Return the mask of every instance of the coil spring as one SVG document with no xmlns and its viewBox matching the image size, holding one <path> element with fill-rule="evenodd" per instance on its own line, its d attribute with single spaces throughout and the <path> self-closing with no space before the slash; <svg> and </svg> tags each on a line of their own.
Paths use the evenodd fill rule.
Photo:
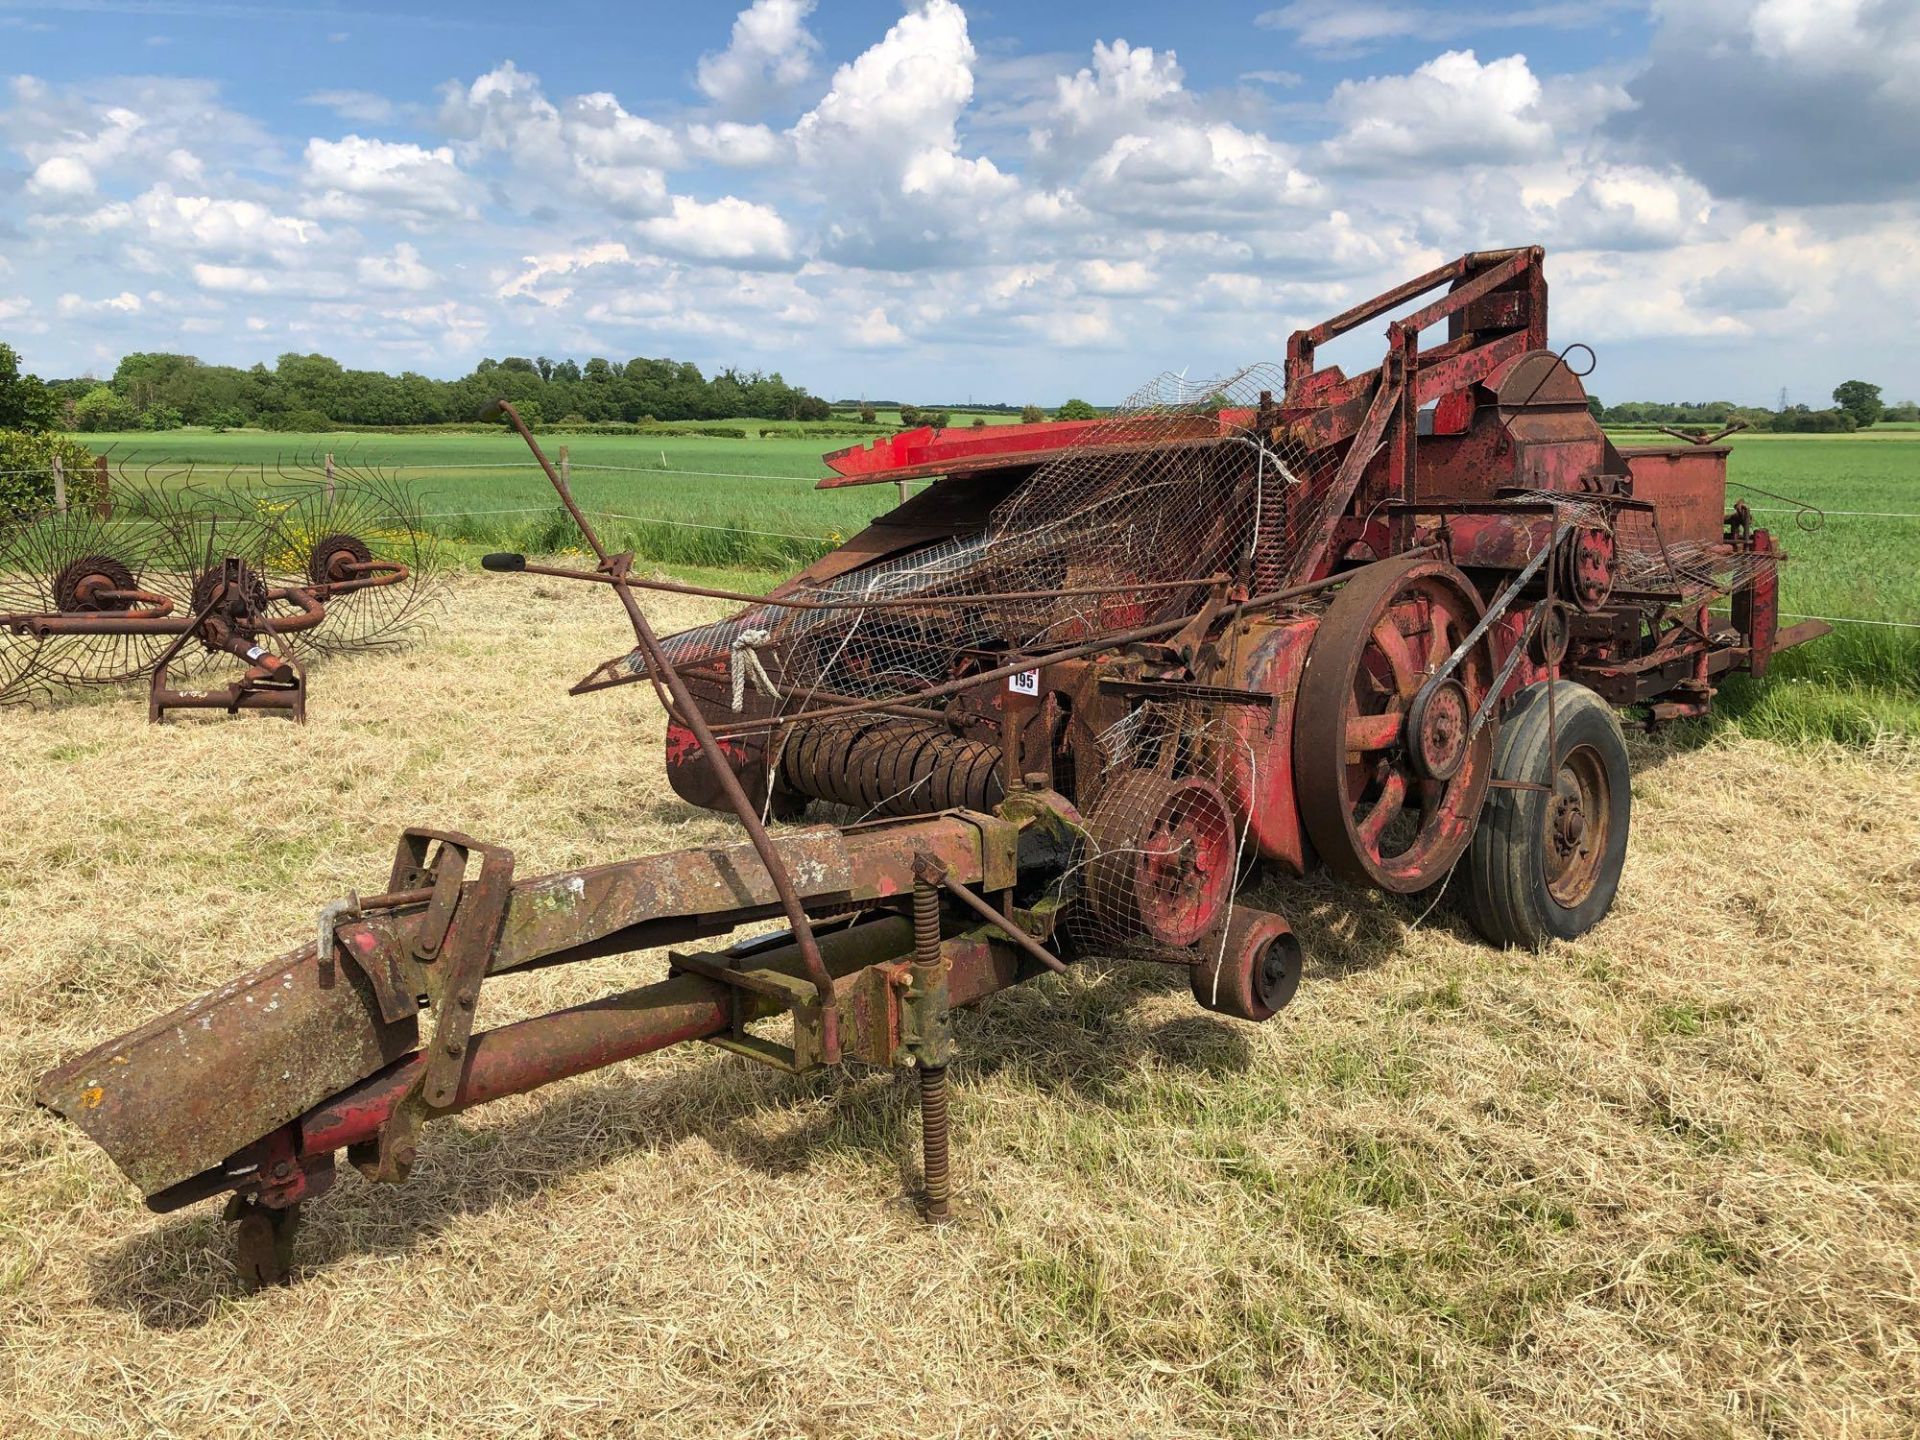
<svg viewBox="0 0 1920 1440">
<path fill-rule="evenodd" d="M 797 728 L 781 759 L 782 784 L 803 794 L 849 806 L 866 814 L 899 815 L 926 814 L 954 808 L 991 810 L 1003 797 L 1000 748 L 987 742 L 962 739 L 935 723 L 883 718 L 858 717 L 848 722 L 824 722 Z"/>
</svg>

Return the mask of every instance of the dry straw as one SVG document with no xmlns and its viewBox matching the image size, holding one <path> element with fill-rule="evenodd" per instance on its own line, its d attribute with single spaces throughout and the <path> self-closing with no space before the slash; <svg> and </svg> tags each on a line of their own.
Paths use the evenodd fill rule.
<svg viewBox="0 0 1920 1440">
<path fill-rule="evenodd" d="M 1586 941 L 1538 955 L 1486 951 L 1450 912 L 1309 883 L 1271 886 L 1312 957 L 1299 1001 L 1262 1029 L 1199 1013 L 1177 974 L 1137 964 L 1042 980 L 963 1018 L 957 1072 L 959 1224 L 929 1232 L 904 1203 L 914 1123 L 906 1089 L 884 1074 L 794 1081 L 698 1047 L 629 1064 L 435 1126 L 413 1184 L 377 1190 L 349 1175 L 313 1212 L 294 1289 L 241 1298 L 214 1206 L 156 1218 L 76 1132 L 28 1107 L 29 1078 L 57 1059 L 297 942 L 326 898 L 379 885 L 395 831 L 411 822 L 450 825 L 515 846 L 523 873 L 718 839 L 726 822 L 681 807 L 662 783 L 661 722 L 638 688 L 572 701 L 563 685 L 627 644 L 616 609 L 570 590 L 478 579 L 462 582 L 435 638 L 417 651 L 326 662 L 311 725 L 196 718 L 149 730 L 137 694 L 106 692 L 0 719 L 0 1177 L 0 1428 L 12 1435 L 1333 1435 L 1912 1436 L 1920 1425 L 1920 1037 L 1920 772 L 1909 757 L 1784 750 L 1740 739 L 1691 750 L 1636 746 L 1636 837 L 1617 914 Z M 490 1024 L 660 972 L 642 956 L 487 987 Z M 713 617 L 687 603 L 660 606 L 663 628 Z"/>
</svg>

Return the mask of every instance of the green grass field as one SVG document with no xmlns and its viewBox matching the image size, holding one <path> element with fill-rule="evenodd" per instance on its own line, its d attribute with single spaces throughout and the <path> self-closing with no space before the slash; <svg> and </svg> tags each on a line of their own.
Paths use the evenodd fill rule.
<svg viewBox="0 0 1920 1440">
<path fill-rule="evenodd" d="M 772 572 L 796 569 L 898 502 L 893 485 L 815 491 L 823 451 L 864 442 L 848 437 L 784 436 L 739 440 L 693 436 L 550 436 L 541 443 L 557 463 L 563 444 L 571 454 L 573 490 L 583 507 L 608 517 L 607 539 L 657 563 Z M 312 465 L 329 452 L 340 466 L 376 466 L 408 481 L 436 528 L 457 542 L 546 553 L 573 543 L 571 526 L 522 442 L 514 435 L 349 433 L 294 437 L 255 432 L 176 431 L 163 434 L 98 435 L 89 441 L 129 470 L 193 464 L 197 480 L 245 484 L 289 460 Z"/>
<path fill-rule="evenodd" d="M 1874 430 L 1846 436 L 1747 435 L 1732 439 L 1729 499 L 1745 499 L 1790 555 L 1782 577 L 1782 610 L 1794 614 L 1920 625 L 1920 566 L 1912 559 L 1920 541 L 1920 432 Z M 1764 684 L 1736 677 L 1728 684 L 1718 706 L 1722 720 L 1736 720 L 1751 733 L 1782 739 L 1825 738 L 1870 745 L 1884 735 L 1920 736 L 1920 630 L 1883 625 L 1837 624 L 1832 635 L 1783 655 Z M 1830 513 L 1811 530 L 1780 501 L 1760 492 L 1793 497 Z M 1623 443 L 1650 443 L 1636 435 Z"/>
<path fill-rule="evenodd" d="M 816 491 L 822 452 L 863 441 L 803 433 L 740 440 L 690 436 L 554 436 L 543 442 L 556 458 L 563 442 L 570 452 L 576 493 L 584 507 L 603 514 L 608 540 L 657 564 L 725 573 L 738 585 L 761 585 L 807 562 L 898 501 L 893 484 Z M 1742 435 L 1732 441 L 1730 496 L 1746 498 L 1792 556 L 1783 578 L 1783 609 L 1793 614 L 1920 624 L 1920 566 L 1911 558 L 1920 542 L 1920 429 L 1874 430 L 1846 436 Z M 465 546 L 549 553 L 576 544 L 571 527 L 519 440 L 511 435 L 346 433 L 298 437 L 251 432 L 178 431 L 89 437 L 130 470 L 194 463 L 198 479 L 245 483 L 284 459 L 334 454 L 338 464 L 381 466 L 408 480 L 441 533 Z M 1781 738 L 1817 737 L 1868 745 L 1883 735 L 1920 736 L 1920 630 L 1841 623 L 1832 636 L 1784 656 L 1766 685 L 1733 681 L 1720 712 L 1755 733 Z M 1822 526 L 1809 532 L 1783 502 L 1762 492 L 1794 497 L 1831 512 Z M 1664 443 L 1664 437 L 1634 430 L 1615 437 L 1623 444 Z"/>
</svg>

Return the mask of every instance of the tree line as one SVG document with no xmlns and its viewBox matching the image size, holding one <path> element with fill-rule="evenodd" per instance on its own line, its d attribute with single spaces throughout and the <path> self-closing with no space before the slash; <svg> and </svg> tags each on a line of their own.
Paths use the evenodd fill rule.
<svg viewBox="0 0 1920 1440">
<path fill-rule="evenodd" d="M 163 430 L 185 425 L 312 432 L 342 426 L 407 427 L 473 421 L 487 401 L 508 398 L 530 423 L 635 423 L 751 417 L 773 420 L 830 419 L 831 406 L 777 374 L 723 369 L 709 378 L 694 364 L 662 358 L 563 360 L 517 357 L 482 360 L 467 376 L 444 381 L 416 373 L 349 369 L 327 355 L 289 353 L 249 368 L 206 364 L 191 355 L 141 351 L 123 358 L 109 379 L 51 380 L 44 387 L 57 409 L 60 428 L 82 431 Z"/>
<path fill-rule="evenodd" d="M 249 368 L 206 364 L 191 355 L 143 351 L 124 357 L 106 381 L 91 377 L 45 381 L 21 372 L 17 352 L 0 341 L 0 430 L 80 432 L 171 429 L 184 425 L 313 433 L 343 426 L 400 427 L 472 422 L 487 402 L 504 396 L 532 423 L 589 424 L 716 420 L 746 416 L 777 421 L 832 419 L 835 407 L 779 375 L 725 368 L 707 378 L 697 365 L 664 358 L 626 360 L 483 359 L 467 376 L 445 381 L 418 374 L 349 369 L 326 355 L 289 353 Z M 1735 420 L 1775 431 L 1850 431 L 1884 421 L 1920 421 L 1920 404 L 1883 402 L 1881 386 L 1853 379 L 1835 387 L 1831 409 L 1794 405 L 1776 411 L 1729 402 L 1589 402 L 1597 418 L 1609 425 L 1721 426 Z M 896 406 L 903 424 L 945 427 L 953 420 L 950 407 Z M 1089 402 L 1075 397 L 1053 410 L 1051 419 L 1088 419 L 1099 413 Z M 1050 418 L 1038 405 L 1026 404 L 1018 412 L 1025 423 Z M 855 413 L 864 423 L 877 423 L 876 404 L 863 400 Z M 972 408 L 1012 412 L 1012 405 L 996 404 Z"/>
<path fill-rule="evenodd" d="M 1739 419 L 1752 428 L 1779 432 L 1842 433 L 1869 427 L 1878 422 L 1920 422 L 1920 404 L 1910 400 L 1889 405 L 1882 398 L 1882 387 L 1860 380 L 1848 380 L 1833 389 L 1831 408 L 1817 408 L 1801 403 L 1774 409 L 1740 406 L 1728 401 L 1671 403 L 1634 401 L 1608 406 L 1591 396 L 1588 403 L 1603 424 L 1619 426 L 1666 425 L 1717 429 Z"/>
</svg>

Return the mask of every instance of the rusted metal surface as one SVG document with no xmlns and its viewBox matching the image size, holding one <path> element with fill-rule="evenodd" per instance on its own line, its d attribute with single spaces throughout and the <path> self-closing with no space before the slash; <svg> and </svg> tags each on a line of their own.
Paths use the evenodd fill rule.
<svg viewBox="0 0 1920 1440">
<path fill-rule="evenodd" d="M 415 900 L 401 908 L 364 914 L 335 931 L 340 955 L 318 960 L 312 943 L 47 1075 L 35 1094 L 41 1103 L 76 1121 L 145 1191 L 152 1192 L 211 1165 L 255 1137 L 413 1048 L 418 1038 L 417 997 L 435 990 L 423 975 L 418 932 L 436 926 L 432 905 Z M 666 855 L 521 881 L 510 888 L 496 933 L 484 949 L 484 974 L 498 974 L 615 941 L 620 949 L 640 948 L 778 913 L 777 895 L 751 847 L 742 845 Z M 925 852 L 976 884 L 984 878 L 982 820 L 936 817 L 843 832 L 829 828 L 780 837 L 790 871 L 809 896 L 832 902 L 884 900 L 910 889 L 912 857 Z M 443 928 L 451 943 L 461 932 L 461 913 L 485 915 L 485 902 L 467 887 Z"/>
<path fill-rule="evenodd" d="M 1445 777 L 1423 772 L 1416 762 L 1420 737 L 1408 735 L 1414 700 L 1451 654 L 1472 635 L 1482 616 L 1483 604 L 1467 577 L 1437 559 L 1400 559 L 1369 567 L 1336 597 L 1317 630 L 1302 677 L 1295 722 L 1295 782 L 1305 828 L 1322 858 L 1342 877 L 1399 893 L 1419 891 L 1443 879 L 1470 839 L 1490 772 L 1492 732 L 1470 743 L 1456 733 L 1447 742 L 1428 741 L 1430 748 L 1464 747 Z M 1492 646 L 1481 643 L 1462 657 L 1463 702 L 1476 708 L 1492 687 Z"/>
<path fill-rule="evenodd" d="M 164 487 L 144 496 L 141 516 L 116 536 L 92 516 L 49 516 L 28 520 L 0 540 L 0 592 L 0 648 L 29 639 L 35 652 L 31 664 L 0 664 L 4 691 L 148 677 L 149 718 L 158 723 L 173 709 L 272 711 L 305 719 L 306 677 L 294 646 L 331 646 L 320 638 L 332 604 L 420 579 L 405 562 L 377 557 L 367 542 L 344 530 L 310 537 L 299 497 L 259 507 L 265 521 L 204 512 L 195 491 Z M 224 684 L 176 685 L 172 671 L 189 662 L 201 665 L 208 656 L 239 660 L 241 672 Z M 263 556 L 297 573 L 269 580 Z M 130 546 L 123 557 L 95 548 L 103 538 Z M 231 541 L 241 548 L 225 555 L 209 547 Z M 35 570 L 52 571 L 43 587 Z M 407 524 L 404 513 L 382 523 Z M 281 509 L 294 510 L 292 522 L 283 521 Z M 149 572 L 136 575 L 135 560 Z"/>
<path fill-rule="evenodd" d="M 35 1099 L 80 1126 L 144 1192 L 152 1193 L 206 1169 L 333 1093 L 412 1051 L 418 1039 L 415 1019 L 385 1020 L 370 982 L 353 966 L 320 967 L 310 943 L 48 1073 L 36 1084 Z"/>
<path fill-rule="evenodd" d="M 781 759 L 784 784 L 805 795 L 845 805 L 862 815 L 902 815 L 957 808 L 991 811 L 1003 797 L 1000 746 L 955 735 L 943 725 L 889 717 L 856 715 L 796 727 L 787 739 Z"/>
<path fill-rule="evenodd" d="M 1627 448 L 1620 451 L 1630 468 L 1635 496 L 1656 503 L 1662 531 L 1669 542 L 1709 542 L 1719 539 L 1726 505 L 1726 482 L 1729 448 L 1717 444 Z M 1651 516 L 1635 514 L 1622 517 L 1621 543 L 1644 549 L 1654 544 Z"/>
</svg>

